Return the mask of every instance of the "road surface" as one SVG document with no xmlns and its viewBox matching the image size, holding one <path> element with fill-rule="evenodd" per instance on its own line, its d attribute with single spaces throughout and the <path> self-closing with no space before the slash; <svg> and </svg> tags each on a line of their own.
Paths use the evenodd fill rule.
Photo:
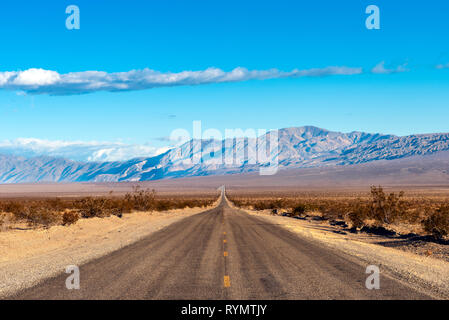
<svg viewBox="0 0 449 320">
<path fill-rule="evenodd" d="M 366 265 L 351 258 L 302 238 L 280 227 L 231 207 L 226 198 L 222 196 L 222 201 L 216 208 L 184 219 L 122 249 L 80 266 L 80 290 L 68 290 L 65 285 L 68 274 L 63 273 L 36 286 L 16 294 L 12 299 L 207 299 L 429 299 L 430 297 L 416 291 L 396 280 L 381 275 L 381 289 L 369 290 L 365 287 Z"/>
</svg>

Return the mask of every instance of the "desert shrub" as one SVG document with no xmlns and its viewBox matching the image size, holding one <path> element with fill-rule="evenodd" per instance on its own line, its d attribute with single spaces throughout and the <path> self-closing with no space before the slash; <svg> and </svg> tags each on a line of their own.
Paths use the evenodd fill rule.
<svg viewBox="0 0 449 320">
<path fill-rule="evenodd" d="M 64 211 L 67 206 L 67 203 L 64 203 L 60 198 L 57 198 L 53 199 L 47 199 L 44 201 L 40 201 L 40 204 L 46 206 L 44 207 L 50 208 L 54 211 L 56 211 L 60 212 Z"/>
<path fill-rule="evenodd" d="M 401 221 L 407 223 L 412 224 L 416 224 L 421 222 L 422 218 L 422 216 L 428 216 L 428 209 L 426 208 L 408 208 L 404 214 L 400 217 Z"/>
<path fill-rule="evenodd" d="M 259 210 L 258 211 L 267 209 L 267 206 L 265 202 L 259 201 L 255 203 L 254 204 L 253 206 L 255 210 Z"/>
<path fill-rule="evenodd" d="M 289 212 L 297 206 L 303 204 L 306 208 L 306 212 L 319 212 L 324 220 L 337 221 L 343 219 L 354 228 L 377 229 L 382 231 L 381 227 L 388 231 L 397 230 L 404 233 L 408 226 L 410 232 L 419 233 L 419 223 L 427 233 L 439 238 L 444 237 L 449 237 L 448 220 L 449 204 L 447 192 L 432 194 L 411 191 L 406 195 L 402 192 L 388 193 L 381 187 L 373 187 L 366 192 L 356 192 L 352 193 L 342 192 L 313 192 L 294 191 L 288 193 L 282 190 L 274 192 L 252 192 L 245 195 L 240 192 L 229 193 L 229 198 L 237 207 L 260 210 L 270 209 L 271 212 L 281 209 Z"/>
<path fill-rule="evenodd" d="M 436 238 L 441 239 L 449 234 L 449 205 L 443 205 L 434 212 L 434 213 L 430 215 L 427 219 L 423 220 L 423 226 L 426 232 L 427 232 Z"/>
<path fill-rule="evenodd" d="M 68 211 L 64 212 L 62 219 L 62 224 L 65 225 L 70 225 L 74 224 L 79 220 L 80 216 L 78 212 L 70 210 L 71 211 Z"/>
<path fill-rule="evenodd" d="M 162 201 L 157 201 L 153 206 L 155 210 L 160 211 L 165 211 L 171 209 L 169 208 L 173 208 L 173 205 L 171 205 L 170 201 L 166 200 L 160 200 Z M 187 204 L 186 206 L 188 206 Z"/>
<path fill-rule="evenodd" d="M 26 207 L 24 203 L 20 201 L 8 201 L 2 204 L 2 212 L 7 212 L 12 214 L 16 220 L 22 220 L 27 218 Z"/>
<path fill-rule="evenodd" d="M 133 193 L 127 196 L 131 201 L 135 210 L 144 211 L 148 211 L 154 209 L 155 201 L 155 189 L 151 190 L 147 189 L 145 190 L 141 190 L 139 186 L 135 187 L 134 188 Z"/>
<path fill-rule="evenodd" d="M 58 224 L 61 220 L 61 215 L 57 212 L 41 204 L 33 204 L 27 208 L 27 214 L 26 219 L 29 225 L 34 226 L 41 225 L 45 227 L 49 227 L 52 225 Z"/>
<path fill-rule="evenodd" d="M 343 219 L 345 213 L 349 210 L 344 203 L 327 203 L 323 205 L 319 205 L 317 208 L 320 213 L 321 211 L 322 218 L 326 220 L 330 220 Z"/>
<path fill-rule="evenodd" d="M 117 207 L 120 208 L 122 214 L 123 213 L 131 213 L 134 209 L 134 205 L 132 201 L 132 195 L 129 193 L 127 193 L 124 197 L 123 199 L 120 199 Z"/>
<path fill-rule="evenodd" d="M 352 211 L 350 211 L 347 215 L 347 217 L 351 223 L 353 228 L 361 228 L 365 226 L 365 222 L 369 215 L 369 209 L 367 206 L 360 202 L 355 205 Z"/>
<path fill-rule="evenodd" d="M 253 203 L 252 205 L 255 210 L 265 210 L 270 209 L 268 210 L 281 209 L 287 207 L 287 205 L 284 199 L 277 199 L 273 200 L 259 200 Z"/>
<path fill-rule="evenodd" d="M 76 207 L 78 208 L 80 213 L 83 218 L 102 217 L 108 215 L 105 209 L 106 209 L 106 201 L 108 201 L 104 198 L 96 198 L 88 197 L 77 201 L 76 203 Z"/>
<path fill-rule="evenodd" d="M 406 208 L 405 203 L 402 199 L 404 195 L 404 192 L 400 192 L 399 194 L 391 193 L 387 196 L 384 191 L 382 187 L 377 187 L 373 186 L 371 189 L 371 217 L 381 224 L 385 223 L 390 224 L 404 216 L 406 212 Z"/>
<path fill-rule="evenodd" d="M 89 197 L 74 199 L 54 198 L 56 199 L 31 199 L 9 200 L 0 200 L 0 217 L 3 213 L 8 215 L 8 221 L 17 222 L 25 222 L 33 226 L 42 225 L 46 227 L 56 224 L 62 224 L 67 225 L 75 222 L 80 218 L 104 217 L 112 215 L 122 217 L 123 213 L 128 213 L 134 210 L 143 211 L 148 211 L 152 210 L 163 211 L 173 209 L 181 209 L 189 207 L 203 207 L 211 205 L 216 199 L 213 195 L 198 199 L 195 195 L 195 198 L 184 197 L 162 198 L 156 199 L 156 194 L 154 190 L 142 190 L 138 187 L 134 187 L 134 191 L 123 196 L 112 197 L 112 193 L 107 197 Z"/>
<path fill-rule="evenodd" d="M 301 216 L 305 214 L 306 210 L 306 206 L 302 204 L 299 204 L 295 206 L 292 211 L 292 216 Z"/>
</svg>

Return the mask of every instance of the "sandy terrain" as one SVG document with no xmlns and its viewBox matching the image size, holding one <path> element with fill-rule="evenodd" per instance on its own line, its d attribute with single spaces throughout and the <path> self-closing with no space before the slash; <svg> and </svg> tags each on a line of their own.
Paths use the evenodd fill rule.
<svg viewBox="0 0 449 320">
<path fill-rule="evenodd" d="M 262 192 L 318 191 L 367 191 L 371 185 L 381 185 L 387 188 L 407 191 L 421 189 L 421 193 L 428 191 L 432 193 L 436 192 L 448 194 L 449 190 L 449 152 L 443 152 L 433 155 L 412 157 L 393 160 L 384 160 L 352 165 L 308 168 L 295 168 L 279 170 L 277 174 L 272 176 L 261 176 L 258 172 L 237 174 L 195 177 L 137 182 L 103 183 L 69 183 L 25 184 L 0 184 L 0 198 L 29 197 L 73 197 L 99 195 L 107 195 L 111 191 L 118 195 L 131 191 L 133 186 L 139 185 L 145 188 L 155 189 L 160 195 L 177 193 L 192 194 L 215 194 L 216 188 L 222 185 L 226 185 L 228 189 L 238 192 L 244 192 L 249 190 Z"/>
<path fill-rule="evenodd" d="M 128 245 L 154 232 L 186 217 L 207 210 L 204 208 L 172 210 L 165 212 L 138 212 L 124 215 L 121 219 L 115 216 L 104 218 L 81 219 L 74 225 L 68 227 L 56 226 L 46 230 L 13 230 L 5 232 L 0 232 L 0 297 L 7 295 L 17 290 L 34 285 L 41 280 L 63 272 L 68 265 L 79 265 Z"/>
<path fill-rule="evenodd" d="M 0 199 L 43 198 L 75 198 L 91 196 L 120 196 L 133 191 L 134 186 L 138 186 L 144 189 L 155 189 L 159 196 L 167 196 L 171 197 L 182 196 L 215 196 L 217 189 L 220 185 L 215 182 L 205 183 L 199 177 L 198 181 L 189 179 L 160 180 L 156 181 L 140 182 L 99 183 L 46 183 L 24 184 L 0 184 Z"/>
<path fill-rule="evenodd" d="M 117 217 L 82 219 L 75 225 L 68 227 L 58 226 L 45 230 L 13 230 L 0 233 L 0 298 L 22 288 L 32 286 L 41 280 L 64 271 L 66 266 L 74 264 L 79 265 L 119 249 L 183 218 L 206 210 L 198 208 L 194 209 L 147 213 L 141 212 L 126 215 L 121 219 Z M 381 271 L 429 293 L 438 298 L 449 298 L 449 262 L 441 259 L 436 259 L 434 255 L 421 255 L 376 244 L 386 240 L 379 236 L 363 234 L 341 234 L 338 228 L 325 223 L 307 221 L 285 217 L 271 215 L 267 212 L 258 212 L 246 210 L 249 214 L 258 216 L 268 220 L 302 236 L 311 239 L 336 250 L 340 250 L 367 263 L 379 266 Z M 211 192 L 216 192 L 216 188 L 210 188 Z"/>
<path fill-rule="evenodd" d="M 425 256 L 379 245 L 374 243 L 378 240 L 375 236 L 360 234 L 342 234 L 338 233 L 338 229 L 328 225 L 327 223 L 312 223 L 308 221 L 287 217 L 270 215 L 268 212 L 259 211 L 243 210 L 250 214 L 258 216 L 271 222 L 279 225 L 303 237 L 311 239 L 336 250 L 340 250 L 365 262 L 369 265 L 378 265 L 382 272 L 391 275 L 416 288 L 426 291 L 437 298 L 441 298 L 445 299 L 449 298 L 449 262 L 429 256 Z"/>
</svg>

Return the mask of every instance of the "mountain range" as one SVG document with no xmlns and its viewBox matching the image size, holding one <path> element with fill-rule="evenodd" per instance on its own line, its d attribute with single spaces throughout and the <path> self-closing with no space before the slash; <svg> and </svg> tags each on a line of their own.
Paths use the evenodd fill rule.
<svg viewBox="0 0 449 320">
<path fill-rule="evenodd" d="M 211 140 L 191 140 L 158 156 L 146 158 L 136 158 L 128 161 L 114 162 L 81 162 L 60 158 L 44 156 L 28 158 L 11 154 L 0 154 L 0 183 L 57 182 L 101 182 L 142 181 L 186 177 L 190 176 L 223 175 L 258 171 L 262 167 L 266 167 L 267 163 L 258 163 L 255 147 L 256 139 L 247 138 L 243 139 L 230 139 L 221 141 Z M 449 133 L 440 133 L 400 136 L 359 132 L 343 133 L 330 131 L 312 126 L 281 129 L 277 131 L 279 148 L 271 150 L 265 155 L 271 163 L 279 163 L 279 170 L 294 168 L 308 168 L 342 166 L 373 162 L 381 160 L 392 160 L 418 156 L 433 155 L 449 150 Z M 274 133 L 270 132 L 259 138 L 259 142 L 268 142 Z M 220 160 L 226 157 L 232 160 L 232 165 Z"/>
</svg>

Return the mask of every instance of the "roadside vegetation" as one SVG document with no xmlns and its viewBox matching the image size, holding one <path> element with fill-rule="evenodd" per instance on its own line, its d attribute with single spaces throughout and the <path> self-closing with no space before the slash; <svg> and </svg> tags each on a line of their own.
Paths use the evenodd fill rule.
<svg viewBox="0 0 449 320">
<path fill-rule="evenodd" d="M 132 192 L 128 193 L 123 196 L 113 196 L 111 192 L 109 196 L 98 197 L 68 198 L 42 199 L 12 199 L 0 200 L 0 231 L 7 229 L 9 225 L 24 223 L 29 227 L 42 227 L 47 228 L 54 225 L 70 225 L 75 223 L 80 219 L 86 219 L 96 217 L 102 218 L 114 215 L 121 218 L 125 214 L 131 213 L 135 211 L 147 212 L 200 207 L 206 207 L 212 205 L 216 199 L 211 195 L 202 197 L 177 195 L 171 196 L 158 196 L 155 190 L 143 189 L 138 187 L 134 187 Z"/>
<path fill-rule="evenodd" d="M 381 187 L 372 186 L 368 194 L 349 196 L 337 196 L 326 194 L 299 194 L 294 196 L 278 197 L 254 194 L 246 197 L 230 194 L 229 199 L 237 206 L 248 209 L 257 210 L 269 210 L 273 214 L 281 215 L 305 219 L 310 219 L 328 221 L 332 224 L 342 225 L 346 226 L 353 232 L 363 231 L 390 235 L 395 234 L 410 234 L 414 233 L 431 237 L 437 240 L 445 240 L 449 235 L 449 201 L 447 197 L 406 196 L 405 192 L 387 192 Z"/>
</svg>

